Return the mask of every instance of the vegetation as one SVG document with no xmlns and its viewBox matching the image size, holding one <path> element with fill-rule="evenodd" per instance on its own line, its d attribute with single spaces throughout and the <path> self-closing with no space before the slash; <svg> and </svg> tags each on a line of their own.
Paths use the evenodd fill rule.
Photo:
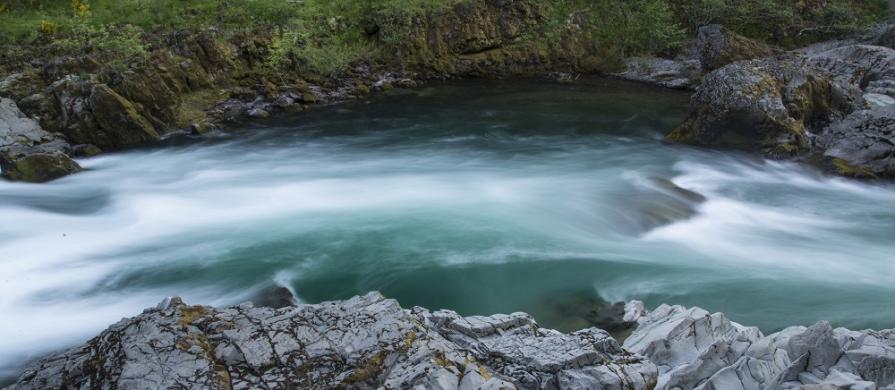
<svg viewBox="0 0 895 390">
<path fill-rule="evenodd" d="M 734 31 L 752 38 L 785 46 L 794 46 L 828 38 L 840 34 L 845 34 L 859 31 L 879 21 L 886 16 L 887 8 L 886 1 L 878 0 L 682 0 L 684 1 L 669 1 L 677 17 L 678 22 L 692 33 L 700 26 L 715 23 L 722 24 Z"/>
<path fill-rule="evenodd" d="M 19 50 L 24 47 L 39 48 L 44 55 L 86 51 L 109 62 L 145 58 L 158 37 L 173 30 L 215 28 L 222 40 L 247 31 L 264 31 L 271 37 L 263 66 L 271 71 L 287 67 L 323 76 L 337 75 L 358 60 L 394 60 L 395 48 L 406 44 L 406 31 L 390 28 L 387 34 L 377 34 L 384 20 L 408 20 L 423 12 L 433 12 L 464 3 L 481 3 L 485 0 L 0 0 L 0 47 L 0 57 L 6 56 L 5 63 L 15 62 L 7 52 Z M 885 13 L 885 0 L 532 0 L 546 19 L 525 33 L 525 42 L 551 52 L 567 50 L 563 37 L 570 28 L 597 47 L 608 57 L 617 58 L 628 55 L 662 53 L 676 48 L 702 24 L 719 23 L 753 38 L 790 45 L 823 38 L 833 34 L 854 31 L 881 19 Z"/>
</svg>

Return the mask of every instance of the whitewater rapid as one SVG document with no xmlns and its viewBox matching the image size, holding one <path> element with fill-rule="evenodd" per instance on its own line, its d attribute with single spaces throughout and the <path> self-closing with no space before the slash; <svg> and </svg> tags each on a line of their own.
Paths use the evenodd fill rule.
<svg viewBox="0 0 895 390">
<path fill-rule="evenodd" d="M 167 145 L 78 160 L 86 171 L 42 186 L 0 181 L 0 377 L 14 374 L 25 360 L 84 341 L 112 323 L 176 294 L 195 304 L 227 305 L 247 300 L 271 285 L 286 285 L 306 302 L 340 298 L 378 289 L 409 307 L 417 304 L 469 313 L 530 311 L 549 326 L 574 326 L 550 304 L 582 292 L 609 300 L 635 299 L 702 306 L 767 330 L 824 319 L 854 328 L 895 327 L 895 310 L 888 302 L 895 289 L 895 186 L 827 177 L 803 165 L 663 144 L 660 136 L 683 116 L 686 96 L 624 84 L 593 81 L 571 86 L 531 83 L 491 83 L 445 87 L 318 111 L 275 121 L 255 123 L 205 139 L 172 138 Z"/>
</svg>

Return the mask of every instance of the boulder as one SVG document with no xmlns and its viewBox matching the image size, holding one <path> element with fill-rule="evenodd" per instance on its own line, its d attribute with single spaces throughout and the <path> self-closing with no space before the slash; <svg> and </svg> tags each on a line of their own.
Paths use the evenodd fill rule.
<svg viewBox="0 0 895 390">
<path fill-rule="evenodd" d="M 827 160 L 831 162 L 838 173 L 846 176 L 869 177 L 895 177 L 895 105 L 886 105 L 856 112 L 824 129 L 815 142 L 819 151 Z"/>
<path fill-rule="evenodd" d="M 808 65 L 828 72 L 842 82 L 861 88 L 866 88 L 871 82 L 882 83 L 895 81 L 895 49 L 879 46 L 855 44 L 837 46 L 826 50 L 808 48 L 800 52 L 808 58 Z"/>
<path fill-rule="evenodd" d="M 46 182 L 80 171 L 81 167 L 67 155 L 71 151 L 68 144 L 60 140 L 54 140 L 43 144 L 31 146 L 15 145 L 8 147 L 0 148 L 0 169 L 2 169 L 2 176 L 8 180 L 38 183 Z"/>
<path fill-rule="evenodd" d="M 69 76 L 52 84 L 49 91 L 57 103 L 61 118 L 60 129 L 70 141 L 76 144 L 91 144 L 105 150 L 111 150 L 138 145 L 157 140 L 161 137 L 151 123 L 137 111 L 137 107 L 130 101 L 118 94 L 107 85 L 91 80 L 84 80 L 74 76 Z"/>
<path fill-rule="evenodd" d="M 5 98 L 0 98 L 0 148 L 15 145 L 22 145 L 29 146 L 51 140 L 55 137 L 48 132 L 44 131 L 38 123 L 21 112 L 16 104 L 13 100 Z"/>
<path fill-rule="evenodd" d="M 780 50 L 734 33 L 717 24 L 700 27 L 697 32 L 696 47 L 703 71 L 711 71 L 722 67 L 735 61 L 755 59 L 780 54 Z"/>
<path fill-rule="evenodd" d="M 4 178 L 15 181 L 38 182 L 45 182 L 79 171 L 81 167 L 66 154 L 71 150 L 68 144 L 41 128 L 37 122 L 23 114 L 11 99 L 0 98 L 0 167 Z"/>
<path fill-rule="evenodd" d="M 78 388 L 116 388 L 139 389 L 174 388 L 242 389 L 255 388 L 338 388 L 517 389 L 596 388 L 607 389 L 651 389 L 656 383 L 656 368 L 643 357 L 624 351 L 606 332 L 592 328 L 569 334 L 541 328 L 526 314 L 463 317 L 451 311 L 431 312 L 423 308 L 403 309 L 395 302 L 375 292 L 347 300 L 284 307 L 277 309 L 246 304 L 223 309 L 187 305 L 178 298 L 170 298 L 135 317 L 122 320 L 83 345 L 32 363 L 14 385 L 13 389 Z"/>
<path fill-rule="evenodd" d="M 796 156 L 809 150 L 809 132 L 842 117 L 863 106 L 864 102 L 861 92 L 854 86 L 837 82 L 830 73 L 805 65 L 805 59 L 797 57 L 785 57 L 736 62 L 723 67 L 707 75 L 691 100 L 690 114 L 684 123 L 667 136 L 669 140 L 699 145 L 736 148 L 761 152 L 767 156 L 779 158 Z"/>
<path fill-rule="evenodd" d="M 694 388 L 702 384 L 723 369 L 740 365 L 755 366 L 746 382 L 763 383 L 773 379 L 775 372 L 766 362 L 751 361 L 747 356 L 747 350 L 763 336 L 757 328 L 744 326 L 728 320 L 722 313 L 709 314 L 706 310 L 698 308 L 687 309 L 680 306 L 661 305 L 640 320 L 637 329 L 624 343 L 624 348 L 648 357 L 659 369 L 658 389 L 685 388 Z M 722 375 L 740 377 L 735 370 Z"/>
<path fill-rule="evenodd" d="M 625 349 L 645 356 L 657 366 L 660 374 L 656 389 L 793 389 L 814 386 L 818 388 L 883 389 L 895 389 L 895 348 L 887 337 L 892 331 L 852 331 L 842 328 L 833 329 L 828 322 L 820 322 L 809 327 L 795 326 L 764 337 L 757 328 L 743 326 L 729 320 L 721 313 L 710 314 L 704 309 L 662 305 L 641 318 L 637 328 L 624 343 Z"/>
</svg>

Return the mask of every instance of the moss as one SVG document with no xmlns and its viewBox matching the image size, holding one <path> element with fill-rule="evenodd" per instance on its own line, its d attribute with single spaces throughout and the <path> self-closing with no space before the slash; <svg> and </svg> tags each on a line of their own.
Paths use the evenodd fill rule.
<svg viewBox="0 0 895 390">
<path fill-rule="evenodd" d="M 483 365 L 478 365 L 478 371 L 479 373 L 485 381 L 487 381 L 491 379 L 492 375 L 487 371 L 486 367 L 482 366 Z"/>
<path fill-rule="evenodd" d="M 345 381 L 345 386 L 339 386 L 342 387 L 351 387 L 350 385 L 368 382 L 369 381 L 375 378 L 382 372 L 385 359 L 387 356 L 387 352 L 381 351 L 374 355 L 361 367 L 354 370 Z"/>
<path fill-rule="evenodd" d="M 181 308 L 179 317 L 178 322 L 181 326 L 188 326 L 194 321 L 203 316 L 209 313 L 207 308 L 198 305 L 196 306 L 188 306 Z"/>
<path fill-rule="evenodd" d="M 404 342 L 402 349 L 402 353 L 410 350 L 417 337 L 416 333 L 414 331 L 410 331 L 405 335 Z"/>
<path fill-rule="evenodd" d="M 3 176 L 10 180 L 37 183 L 47 182 L 78 171 L 82 168 L 67 156 L 61 153 L 41 153 L 39 154 L 33 154 L 19 158 L 9 158 L 4 156 L 0 156 L 0 166 L 2 166 Z"/>
<path fill-rule="evenodd" d="M 857 167 L 852 165 L 845 160 L 837 158 L 832 160 L 832 162 L 836 171 L 839 175 L 856 178 L 877 178 L 877 175 L 871 170 L 865 167 Z"/>
<path fill-rule="evenodd" d="M 453 362 L 452 362 L 448 359 L 447 358 L 443 352 L 440 351 L 435 353 L 435 355 L 433 359 L 434 364 L 438 365 L 438 366 L 446 368 L 455 366 Z"/>
</svg>

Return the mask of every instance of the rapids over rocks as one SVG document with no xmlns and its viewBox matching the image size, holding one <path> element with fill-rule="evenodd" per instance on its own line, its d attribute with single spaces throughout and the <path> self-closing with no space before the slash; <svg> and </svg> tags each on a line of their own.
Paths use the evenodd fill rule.
<svg viewBox="0 0 895 390">
<path fill-rule="evenodd" d="M 408 309 L 414 305 L 455 310 L 461 315 L 527 311 L 544 326 L 569 332 L 593 324 L 593 307 L 620 300 L 641 299 L 651 308 L 663 303 L 701 306 L 769 333 L 794 324 L 810 325 L 820 320 L 855 329 L 892 327 L 895 268 L 890 265 L 895 248 L 895 186 L 828 177 L 806 165 L 769 161 L 744 154 L 664 144 L 661 137 L 686 116 L 687 94 L 605 79 L 583 79 L 572 85 L 537 82 L 461 82 L 412 91 L 397 90 L 376 100 L 321 108 L 303 114 L 245 124 L 242 128 L 199 139 L 176 135 L 153 147 L 77 160 L 84 172 L 41 185 L 0 181 L 0 252 L 6 260 L 0 264 L 0 374 L 8 378 L 17 374 L 27 359 L 82 342 L 124 316 L 133 316 L 172 293 L 202 304 L 227 305 L 242 302 L 275 285 L 287 286 L 303 302 L 344 299 L 376 289 Z"/>
</svg>

